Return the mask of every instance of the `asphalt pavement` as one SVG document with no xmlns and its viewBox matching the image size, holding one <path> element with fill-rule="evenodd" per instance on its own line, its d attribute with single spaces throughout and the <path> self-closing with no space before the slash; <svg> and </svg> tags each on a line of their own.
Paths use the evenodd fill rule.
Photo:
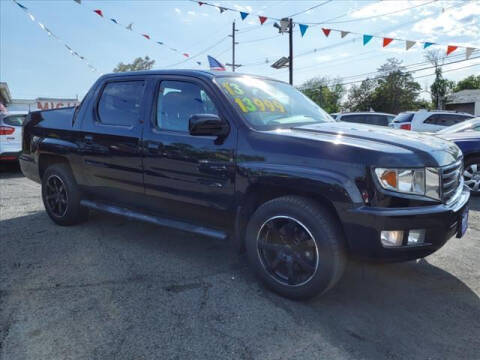
<svg viewBox="0 0 480 360">
<path fill-rule="evenodd" d="M 351 261 L 341 282 L 325 295 L 306 302 L 289 301 L 266 290 L 256 281 L 243 256 L 236 255 L 226 243 L 93 211 L 88 222 L 74 227 L 55 226 L 43 209 L 39 185 L 24 178 L 16 166 L 0 167 L 0 255 L 0 360 L 49 359 L 381 359 L 480 359 L 480 198 L 472 200 L 469 231 L 463 239 L 452 239 L 436 253 L 420 261 L 392 264 L 373 264 Z"/>
</svg>

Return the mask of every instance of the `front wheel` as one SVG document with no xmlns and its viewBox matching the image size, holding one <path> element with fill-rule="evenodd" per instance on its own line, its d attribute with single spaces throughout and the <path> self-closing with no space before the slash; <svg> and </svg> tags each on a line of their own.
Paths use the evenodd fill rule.
<svg viewBox="0 0 480 360">
<path fill-rule="evenodd" d="M 267 202 L 259 207 L 252 216 L 247 227 L 246 242 L 247 252 L 250 263 L 259 277 L 265 285 L 274 291 L 286 297 L 294 299 L 306 299 L 323 293 L 335 285 L 343 273 L 346 261 L 343 233 L 337 220 L 328 209 L 308 199 L 296 196 L 285 196 Z"/>
<path fill-rule="evenodd" d="M 464 176 L 465 184 L 470 190 L 472 195 L 476 196 L 480 196 L 480 158 L 472 158 L 468 159 L 465 163 Z"/>
<path fill-rule="evenodd" d="M 88 216 L 88 210 L 80 205 L 81 196 L 77 185 L 69 167 L 64 164 L 56 164 L 47 168 L 42 178 L 42 197 L 45 208 L 51 219 L 57 224 L 65 226 L 79 223 L 85 220 Z"/>
</svg>

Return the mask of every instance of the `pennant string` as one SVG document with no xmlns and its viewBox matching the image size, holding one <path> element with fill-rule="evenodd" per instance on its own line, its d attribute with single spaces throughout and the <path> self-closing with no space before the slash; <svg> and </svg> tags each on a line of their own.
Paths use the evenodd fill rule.
<svg viewBox="0 0 480 360">
<path fill-rule="evenodd" d="M 11 0 L 22 9 L 32 21 L 36 23 L 41 29 L 54 39 L 61 43 L 68 50 L 70 54 L 78 58 L 82 61 L 94 72 L 98 72 L 102 75 L 97 68 L 93 66 L 86 60 L 84 56 L 82 56 L 77 52 L 72 49 L 65 41 L 61 39 L 53 33 L 42 23 L 35 18 L 33 14 L 31 14 L 28 8 L 19 3 L 15 0 Z"/>
</svg>

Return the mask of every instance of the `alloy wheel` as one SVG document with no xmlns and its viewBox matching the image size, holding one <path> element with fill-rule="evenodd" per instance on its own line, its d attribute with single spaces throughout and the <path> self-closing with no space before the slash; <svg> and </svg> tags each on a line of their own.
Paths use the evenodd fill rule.
<svg viewBox="0 0 480 360">
<path fill-rule="evenodd" d="M 264 268 L 274 279 L 284 285 L 293 286 L 300 286 L 308 282 L 315 274 L 318 268 L 319 262 L 318 250 L 317 245 L 313 236 L 306 226 L 296 219 L 286 216 L 276 216 L 267 220 L 261 227 L 257 237 L 257 249 L 259 257 Z"/>
<path fill-rule="evenodd" d="M 64 183 L 61 178 L 56 175 L 51 175 L 46 182 L 46 186 L 45 199 L 50 211 L 57 217 L 62 217 L 66 214 L 67 210 L 68 198 L 65 184 Z"/>
<path fill-rule="evenodd" d="M 475 193 L 480 192 L 480 164 L 471 164 L 465 168 L 464 173 L 465 184 L 469 187 L 470 191 Z"/>
</svg>

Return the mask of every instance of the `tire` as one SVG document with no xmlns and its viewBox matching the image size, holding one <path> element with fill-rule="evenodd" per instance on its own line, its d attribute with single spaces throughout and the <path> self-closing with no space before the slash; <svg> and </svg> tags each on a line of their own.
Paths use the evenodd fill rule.
<svg viewBox="0 0 480 360">
<path fill-rule="evenodd" d="M 57 224 L 63 226 L 75 225 L 84 221 L 88 218 L 88 209 L 84 207 L 80 206 L 81 193 L 75 181 L 68 165 L 62 164 L 54 164 L 47 168 L 42 178 L 42 198 L 46 211 L 52 220 Z"/>
<path fill-rule="evenodd" d="M 464 175 L 465 185 L 468 186 L 473 196 L 480 196 L 480 157 L 474 157 L 466 159 L 464 169 L 465 167 Z"/>
<path fill-rule="evenodd" d="M 335 285 L 343 274 L 346 262 L 345 240 L 339 223 L 330 210 L 311 200 L 296 196 L 287 196 L 271 200 L 261 205 L 250 218 L 246 233 L 246 245 L 249 262 L 259 278 L 267 287 L 281 295 L 295 300 L 304 300 L 324 293 Z"/>
</svg>

